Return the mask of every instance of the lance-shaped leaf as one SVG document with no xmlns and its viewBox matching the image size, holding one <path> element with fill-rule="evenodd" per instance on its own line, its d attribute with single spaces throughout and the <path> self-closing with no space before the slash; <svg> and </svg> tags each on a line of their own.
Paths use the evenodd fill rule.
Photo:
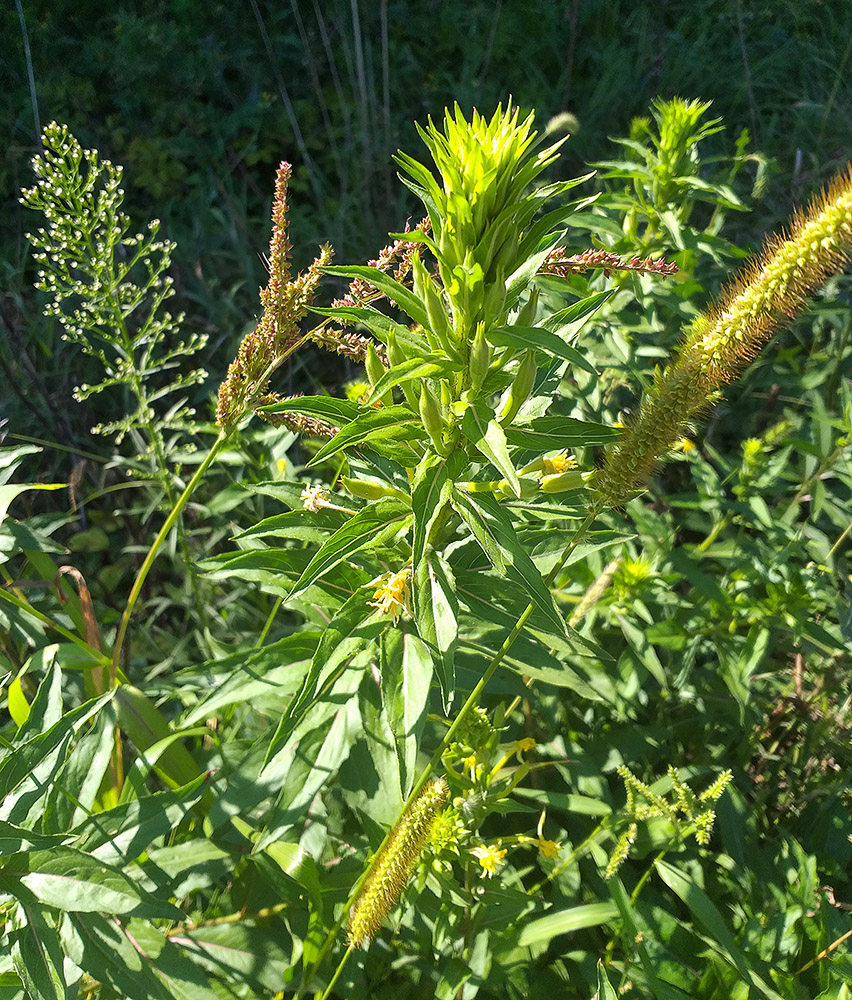
<svg viewBox="0 0 852 1000">
<path fill-rule="evenodd" d="M 382 701 L 392 733 L 399 769 L 401 796 L 406 798 L 414 783 L 417 753 L 423 727 L 433 671 L 432 658 L 425 646 L 411 628 L 409 622 L 398 628 L 387 628 L 381 636 L 380 649 Z"/>
<path fill-rule="evenodd" d="M 353 594 L 342 606 L 323 630 L 308 671 L 299 690 L 282 715 L 266 752 L 265 765 L 275 756 L 294 731 L 306 712 L 315 702 L 317 687 L 321 674 L 335 671 L 337 666 L 360 649 L 373 635 L 377 636 L 386 626 L 384 621 L 377 621 L 374 610 L 367 604 L 368 595 L 362 590 Z"/>
<path fill-rule="evenodd" d="M 64 958 L 57 931 L 49 914 L 36 904 L 20 904 L 11 922 L 12 930 L 10 934 L 12 962 L 31 1000 L 73 1000 L 77 995 L 77 989 L 67 985 L 63 973 Z"/>
<path fill-rule="evenodd" d="M 418 414 L 417 418 L 408 407 L 403 405 L 393 405 L 375 409 L 369 408 L 340 430 L 332 439 L 327 441 L 307 465 L 313 466 L 322 462 L 346 448 L 358 445 L 368 445 L 373 441 L 385 439 L 397 439 L 426 438 Z M 411 465 L 416 464 L 416 454 L 411 450 Z"/>
<path fill-rule="evenodd" d="M 367 266 L 329 266 L 322 268 L 324 273 L 353 280 L 359 279 L 368 281 L 398 306 L 415 322 L 424 327 L 429 327 L 429 319 L 424 305 L 412 291 L 379 269 Z"/>
<path fill-rule="evenodd" d="M 654 861 L 654 865 L 663 882 L 682 900 L 697 921 L 707 929 L 709 936 L 701 939 L 711 944 L 715 951 L 729 963 L 746 983 L 750 983 L 766 1000 L 784 1000 L 781 996 L 750 967 L 746 957 L 738 946 L 724 917 L 700 885 L 687 873 L 659 858 Z"/>
<path fill-rule="evenodd" d="M 506 326 L 491 329 L 486 334 L 486 338 L 494 345 L 500 347 L 508 347 L 519 350 L 532 349 L 569 362 L 594 375 L 598 374 L 596 370 L 581 353 L 569 345 L 554 333 L 541 327 Z"/>
<path fill-rule="evenodd" d="M 392 388 L 414 380 L 418 380 L 426 378 L 446 378 L 461 370 L 461 365 L 445 356 L 437 354 L 430 354 L 408 359 L 388 369 L 371 390 L 364 404 L 369 404 Z"/>
<path fill-rule="evenodd" d="M 403 342 L 408 342 L 412 336 L 408 327 L 395 321 L 380 311 L 368 305 L 361 306 L 340 306 L 328 308 L 322 308 L 312 307 L 310 311 L 316 314 L 341 320 L 348 325 L 359 324 L 364 326 L 379 339 L 385 343 L 392 335 Z M 422 340 L 424 347 L 426 342 Z"/>
<path fill-rule="evenodd" d="M 362 509 L 328 539 L 307 566 L 290 594 L 291 601 L 341 562 L 367 546 L 377 546 L 409 527 L 412 517 L 411 511 L 407 505 L 395 498 L 383 498 Z"/>
<path fill-rule="evenodd" d="M 502 474 L 516 496 L 521 497 L 521 489 L 516 471 L 508 454 L 507 440 L 503 428 L 495 419 L 495 411 L 481 400 L 473 403 L 466 409 L 461 426 L 462 432 L 484 456 L 488 458 Z"/>
<path fill-rule="evenodd" d="M 574 336 L 582 326 L 601 305 L 614 294 L 614 289 L 611 289 L 593 293 L 574 303 L 570 306 L 553 314 L 546 319 L 544 324 L 547 328 L 556 332 L 562 337 Z"/>
<path fill-rule="evenodd" d="M 511 520 L 493 496 L 482 494 L 471 495 L 455 489 L 452 496 L 453 506 L 465 521 L 495 569 L 521 585 L 557 634 L 563 636 L 567 634 L 566 625 L 554 603 L 551 593 L 541 574 L 516 536 Z"/>
<path fill-rule="evenodd" d="M 412 488 L 412 508 L 414 515 L 414 521 L 411 562 L 414 567 L 418 566 L 424 554 L 430 534 L 448 503 L 453 481 L 461 472 L 465 465 L 465 457 L 461 451 L 456 450 L 446 457 L 440 456 L 432 451 L 427 451 L 415 470 Z"/>
<path fill-rule="evenodd" d="M 360 409 L 357 404 L 347 400 L 325 395 L 300 396 L 289 399 L 281 400 L 267 406 L 258 407 L 258 412 L 269 413 L 296 413 L 314 417 L 337 426 L 345 425 L 353 420 L 359 415 Z"/>
<path fill-rule="evenodd" d="M 445 712 L 449 713 L 454 694 L 455 674 L 455 654 L 459 634 L 458 621 L 459 607 L 452 570 L 440 554 L 434 551 L 430 551 L 416 563 L 414 594 L 415 618 L 419 634 L 429 648 L 440 685 Z"/>
<path fill-rule="evenodd" d="M 0 758 L 0 800 L 11 794 L 21 783 L 67 739 L 104 706 L 114 696 L 110 693 L 96 700 L 88 702 L 67 713 L 45 732 L 37 735 L 16 747 L 13 751 L 4 753 Z M 44 787 L 43 795 L 49 790 Z"/>
<path fill-rule="evenodd" d="M 510 444 L 538 452 L 544 452 L 549 450 L 599 446 L 610 443 L 620 435 L 621 431 L 617 428 L 567 417 L 551 415 L 533 419 L 529 424 L 522 426 L 511 426 L 506 429 L 506 437 Z"/>
<path fill-rule="evenodd" d="M 102 912 L 163 918 L 171 920 L 181 920 L 184 914 L 171 903 L 158 899 L 143 889 L 121 870 L 72 847 L 58 846 L 49 851 L 22 852 L 3 859 L 0 865 L 0 892 L 28 901 L 35 898 L 41 904 L 65 911 L 80 912 Z"/>
</svg>

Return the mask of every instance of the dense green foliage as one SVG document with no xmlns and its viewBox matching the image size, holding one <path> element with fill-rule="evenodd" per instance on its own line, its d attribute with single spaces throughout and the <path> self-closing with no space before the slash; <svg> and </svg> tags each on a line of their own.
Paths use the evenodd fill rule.
<svg viewBox="0 0 852 1000">
<path fill-rule="evenodd" d="M 673 41 L 686 30 L 702 43 L 708 65 L 732 50 L 751 67 L 739 100 L 731 87 L 714 102 L 656 99 L 647 110 L 632 79 L 630 135 L 605 145 L 617 69 L 579 103 L 580 143 L 556 130 L 532 145 L 525 114 L 441 118 L 443 58 L 459 44 L 430 7 L 381 4 L 362 14 L 361 35 L 336 11 L 328 42 L 350 75 L 305 94 L 311 72 L 253 103 L 232 98 L 251 82 L 250 7 L 125 9 L 88 37 L 85 61 L 125 58 L 137 89 L 132 117 L 170 121 L 134 146 L 107 105 L 126 93 L 89 79 L 89 122 L 47 129 L 35 179 L 9 156 L 9 189 L 21 182 L 49 326 L 27 319 L 28 351 L 67 372 L 102 435 L 40 448 L 9 435 L 0 451 L 0 998 L 400 997 L 741 998 L 848 1000 L 852 755 L 850 749 L 852 349 L 849 275 L 823 277 L 852 246 L 848 183 L 836 186 L 838 229 L 821 229 L 830 199 L 813 209 L 795 292 L 814 301 L 779 330 L 738 382 L 723 386 L 743 364 L 689 382 L 701 420 L 679 411 L 652 441 L 662 467 L 647 486 L 617 472 L 669 387 L 723 342 L 724 317 L 743 299 L 792 311 L 770 252 L 716 312 L 702 313 L 783 201 L 772 171 L 790 181 L 790 144 L 825 136 L 844 52 L 805 67 L 784 55 L 837 36 L 842 6 L 730 4 L 688 22 L 665 10 L 656 28 L 639 5 L 465 6 L 472 30 L 495 29 L 452 95 L 491 108 L 490 75 L 516 55 L 537 66 L 520 98 L 545 125 L 593 52 L 613 53 L 606 26 L 640 29 L 665 53 L 652 82 L 710 95 Z M 307 142 L 278 173 L 260 321 L 250 324 L 257 218 L 269 192 L 250 192 L 249 166 L 276 166 L 295 113 Z M 151 199 L 186 249 L 129 226 L 120 171 L 73 140 L 105 122 L 113 131 L 101 150 L 125 149 L 132 207 Z M 766 111 L 756 152 L 736 109 L 761 109 L 754 92 L 782 71 L 814 99 L 784 132 Z M 183 41 L 219 75 L 184 67 L 198 103 L 169 92 L 167 76 L 138 57 L 150 37 Z M 396 234 L 372 266 L 329 266 L 326 253 L 302 269 L 307 238 L 333 236 L 361 258 L 376 252 L 378 224 Z M 272 45 L 324 45 L 300 3 L 304 23 L 257 8 Z M 398 40 L 430 18 L 435 47 L 426 79 L 410 80 L 396 59 L 423 60 Z M 73 18 L 57 4 L 28 27 L 35 44 L 61 47 Z M 195 160 L 224 95 L 233 102 L 221 162 Z M 387 24 L 394 115 L 385 118 L 376 69 Z M 298 359 L 333 358 L 343 356 L 324 386 L 299 374 Z M 801 168 L 824 180 L 845 144 L 840 138 Z M 64 445 L 76 459 L 66 495 L 52 473 Z M 575 146 L 598 167 L 597 177 L 568 180 Z M 217 403 L 191 367 L 199 359 L 222 380 Z M 376 126 L 386 149 L 359 154 L 366 125 Z M 541 38 L 516 30 L 532 6 L 541 17 Z M 233 223 L 232 242 L 216 245 L 214 219 Z M 214 343 L 188 335 L 201 315 Z M 401 185 L 385 163 L 398 142 Z M 423 143 L 400 125 L 418 117 Z M 5 343 L 4 365 L 24 363 Z"/>
</svg>

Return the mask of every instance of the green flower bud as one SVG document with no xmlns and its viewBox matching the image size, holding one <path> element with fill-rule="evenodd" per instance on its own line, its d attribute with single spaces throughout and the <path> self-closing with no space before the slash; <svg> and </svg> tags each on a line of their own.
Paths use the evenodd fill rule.
<svg viewBox="0 0 852 1000">
<path fill-rule="evenodd" d="M 534 386 L 537 372 L 537 367 L 534 350 L 527 350 L 522 358 L 508 395 L 498 418 L 499 423 L 503 425 L 510 424 L 528 398 Z"/>
<path fill-rule="evenodd" d="M 478 391 L 487 374 L 491 359 L 491 351 L 484 335 L 484 324 L 479 322 L 470 351 L 469 367 L 471 387 L 474 391 Z"/>
<path fill-rule="evenodd" d="M 410 498 L 402 491 L 394 487 L 371 480 L 352 479 L 348 477 L 341 477 L 340 481 L 347 491 L 354 496 L 367 500 L 375 500 L 390 496 L 410 502 Z"/>
<path fill-rule="evenodd" d="M 587 482 L 595 474 L 591 472 L 583 472 L 578 469 L 543 477 L 538 486 L 543 492 L 552 493 L 564 492 L 585 487 Z"/>
<path fill-rule="evenodd" d="M 386 369 L 379 358 L 374 346 L 370 343 L 367 348 L 365 359 L 365 367 L 371 386 L 374 387 L 385 373 Z"/>
<path fill-rule="evenodd" d="M 533 288 L 530 292 L 527 300 L 518 312 L 514 325 L 521 327 L 534 327 L 538 307 L 539 293 L 538 289 Z"/>
<path fill-rule="evenodd" d="M 441 409 L 434 395 L 424 381 L 421 387 L 419 402 L 419 410 L 424 427 L 429 435 L 435 449 L 440 454 L 446 453 L 443 439 L 444 425 Z"/>
</svg>

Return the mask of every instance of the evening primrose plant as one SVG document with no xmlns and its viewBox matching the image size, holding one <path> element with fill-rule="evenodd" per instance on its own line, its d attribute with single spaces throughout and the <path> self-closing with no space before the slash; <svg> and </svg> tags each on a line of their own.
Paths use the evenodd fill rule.
<svg viewBox="0 0 852 1000">
<path fill-rule="evenodd" d="M 365 266 L 334 266 L 329 246 L 301 274 L 293 274 L 287 233 L 289 165 L 277 171 L 262 314 L 240 344 L 217 394 L 213 442 L 173 505 L 141 565 L 105 652 L 89 611 L 75 614 L 76 645 L 110 680 L 90 715 L 115 702 L 117 720 L 90 734 L 82 714 L 63 724 L 58 666 L 34 698 L 26 752 L 39 761 L 38 721 L 60 728 L 49 751 L 84 745 L 88 760 L 106 762 L 126 732 L 141 753 L 126 779 L 120 768 L 90 781 L 82 762 L 62 772 L 69 798 L 93 815 L 113 801 L 121 811 L 97 826 L 64 803 L 7 815 L 39 828 L 14 837 L 28 875 L 79 870 L 85 856 L 91 882 L 113 879 L 95 908 L 123 892 L 116 925 L 95 923 L 97 944 L 56 892 L 39 899 L 48 914 L 36 923 L 52 982 L 134 997 L 125 972 L 137 940 L 170 967 L 167 977 L 150 961 L 151 995 L 180 974 L 203 997 L 217 971 L 197 932 L 236 923 L 252 932 L 275 926 L 263 945 L 278 956 L 276 987 L 301 996 L 353 995 L 382 956 L 386 930 L 425 956 L 423 980 L 429 996 L 472 996 L 492 969 L 515 969 L 543 956 L 555 934 L 617 923 L 606 957 L 619 944 L 653 996 L 668 996 L 642 938 L 636 904 L 652 873 L 682 900 L 695 900 L 699 883 L 659 857 L 629 896 L 619 880 L 645 820 L 664 820 L 675 828 L 662 850 L 679 851 L 688 832 L 705 852 L 727 771 L 696 794 L 673 767 L 668 799 L 622 766 L 627 805 L 604 802 L 602 773 L 619 766 L 618 748 L 580 777 L 599 793 L 565 795 L 564 802 L 598 824 L 577 838 L 555 818 L 557 796 L 538 785 L 543 774 L 569 775 L 573 731 L 537 745 L 535 705 L 543 685 L 574 705 L 626 699 L 607 671 L 612 659 L 581 627 L 620 569 L 612 559 L 567 620 L 557 593 L 579 555 L 625 544 L 617 516 L 765 342 L 852 250 L 852 176 L 842 178 L 764 252 L 717 306 L 691 323 L 678 354 L 660 369 L 630 421 L 582 420 L 573 410 L 572 386 L 600 375 L 582 349 L 581 332 L 613 294 L 606 286 L 580 295 L 574 274 L 628 272 L 662 283 L 678 271 L 670 260 L 617 253 L 586 241 L 593 195 L 571 196 L 588 177 L 551 181 L 561 142 L 546 146 L 512 104 L 488 117 L 455 109 L 418 130 L 433 164 L 399 153 L 400 179 L 422 203 L 424 214 Z M 244 493 L 284 507 L 235 531 L 235 548 L 207 556 L 200 565 L 213 586 L 247 581 L 275 598 L 253 649 L 220 647 L 210 663 L 186 669 L 186 698 L 173 727 L 122 670 L 136 604 L 159 552 L 214 462 L 238 445 L 252 416 L 301 437 L 308 460 L 302 479 L 246 482 Z M 364 378 L 345 395 L 284 396 L 274 374 L 308 340 L 364 366 Z M 137 842 L 99 840 L 99 830 L 121 829 L 156 774 L 170 821 Z M 27 986 L 33 882 L 13 876 L 3 882 L 14 901 L 15 970 Z M 544 907 L 579 890 L 582 873 L 608 876 L 609 901 L 542 916 Z M 204 847 L 204 874 L 166 841 L 176 829 L 191 829 Z M 52 624 L 18 589 L 0 593 L 16 612 Z M 329 307 L 316 304 L 324 275 L 349 286 Z M 213 901 L 206 920 L 177 906 L 207 892 Z M 653 575 L 639 552 L 620 579 Z M 745 982 L 757 983 L 738 952 L 734 965 Z M 199 737 L 195 757 L 176 740 Z M 607 980 L 592 967 L 583 983 Z M 69 857 L 43 850 L 59 842 Z"/>
</svg>

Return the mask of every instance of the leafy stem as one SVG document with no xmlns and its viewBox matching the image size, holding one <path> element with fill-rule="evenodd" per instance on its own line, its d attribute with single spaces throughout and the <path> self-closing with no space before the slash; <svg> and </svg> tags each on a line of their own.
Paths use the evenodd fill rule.
<svg viewBox="0 0 852 1000">
<path fill-rule="evenodd" d="M 500 647 L 492 658 L 481 677 L 460 709 L 428 763 L 421 773 L 400 812 L 397 823 L 418 796 L 439 764 L 444 754 L 467 717 L 477 705 L 487 685 L 528 622 L 537 605 L 531 601 L 524 610 Z M 381 844 L 370 860 L 349 895 L 338 918 L 328 933 L 314 961 L 306 967 L 302 988 L 295 994 L 298 1000 L 331 949 L 354 903 L 371 874 L 376 863 L 396 827 L 396 822 L 387 832 Z M 601 511 L 600 505 L 594 505 L 577 528 L 545 580 L 548 586 L 552 586 L 572 552 L 585 536 Z M 335 975 L 335 980 L 352 949 L 348 948 Z"/>
</svg>

